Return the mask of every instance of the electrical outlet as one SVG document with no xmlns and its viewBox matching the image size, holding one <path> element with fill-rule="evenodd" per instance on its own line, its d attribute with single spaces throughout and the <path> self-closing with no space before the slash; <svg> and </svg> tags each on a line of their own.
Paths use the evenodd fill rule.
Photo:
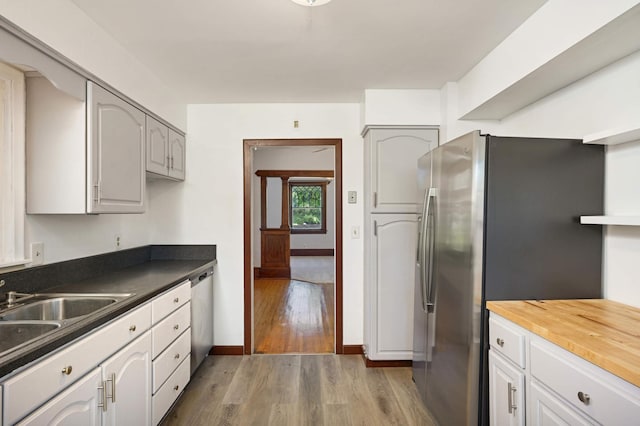
<svg viewBox="0 0 640 426">
<path fill-rule="evenodd" d="M 120 234 L 116 234 L 115 237 L 115 246 L 116 250 L 117 250 L 121 249 L 122 245 L 122 238 Z"/>
<path fill-rule="evenodd" d="M 360 230 L 359 226 L 352 226 L 351 231 L 351 238 L 354 239 L 359 239 L 360 237 Z"/>
<path fill-rule="evenodd" d="M 43 263 L 44 257 L 44 245 L 41 241 L 36 243 L 31 243 L 31 265 L 40 265 Z"/>
</svg>

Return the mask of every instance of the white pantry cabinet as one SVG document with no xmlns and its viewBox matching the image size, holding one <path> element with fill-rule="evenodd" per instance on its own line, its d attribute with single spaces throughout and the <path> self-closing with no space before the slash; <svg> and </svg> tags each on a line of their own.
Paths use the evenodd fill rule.
<svg viewBox="0 0 640 426">
<path fill-rule="evenodd" d="M 176 180 L 184 180 L 185 176 L 185 152 L 186 144 L 185 137 L 152 117 L 146 116 L 146 171 L 152 174 L 150 176 L 164 177 Z"/>
<path fill-rule="evenodd" d="M 366 239 L 369 246 L 367 279 L 365 287 L 365 345 L 366 355 L 369 360 L 380 361 L 411 360 L 413 347 L 413 307 L 414 285 L 415 251 L 417 228 L 417 216 L 410 214 L 378 214 L 370 216 L 369 232 Z"/>
<path fill-rule="evenodd" d="M 364 248 L 365 252 L 364 267 L 365 288 L 364 293 L 364 347 L 367 359 L 373 361 L 404 361 L 412 359 L 413 341 L 413 304 L 417 223 L 418 188 L 417 181 L 417 159 L 438 146 L 438 128 L 426 126 L 367 126 L 363 132 L 364 142 Z"/>
<path fill-rule="evenodd" d="M 145 114 L 134 106 L 92 82 L 87 80 L 86 98 L 77 98 L 57 89 L 44 77 L 27 75 L 27 131 L 26 146 L 27 168 L 27 213 L 36 214 L 136 213 L 144 212 L 145 174 L 144 170 L 145 150 Z"/>
<path fill-rule="evenodd" d="M 416 213 L 418 201 L 417 196 L 417 159 L 438 146 L 438 129 L 434 128 L 418 126 L 400 127 L 381 127 L 375 126 L 366 128 L 364 134 L 365 168 L 365 210 L 369 213 Z"/>
</svg>

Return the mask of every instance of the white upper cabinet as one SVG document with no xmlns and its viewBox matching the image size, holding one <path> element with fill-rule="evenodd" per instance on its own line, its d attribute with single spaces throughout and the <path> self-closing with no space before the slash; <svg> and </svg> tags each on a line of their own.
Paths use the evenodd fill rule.
<svg viewBox="0 0 640 426">
<path fill-rule="evenodd" d="M 144 166 L 145 154 L 145 114 L 130 104 L 92 82 L 87 83 L 87 122 L 88 150 L 87 161 L 89 181 L 87 188 L 87 213 L 143 213 L 145 208 L 144 202 L 145 180 Z"/>
<path fill-rule="evenodd" d="M 365 207 L 371 213 L 416 213 L 417 199 L 417 159 L 438 146 L 438 130 L 433 128 L 407 127 L 373 127 L 367 129 L 364 135 L 365 143 Z"/>
<path fill-rule="evenodd" d="M 172 129 L 149 116 L 146 119 L 147 124 L 146 145 L 146 171 L 157 177 L 166 177 L 175 180 L 184 180 L 185 176 L 185 137 Z"/>
<path fill-rule="evenodd" d="M 145 174 L 144 170 L 145 148 L 145 114 L 137 108 L 92 82 L 87 82 L 86 99 L 78 99 L 58 89 L 46 78 L 39 76 L 27 76 L 27 104 L 26 112 L 27 131 L 26 144 L 27 214 L 139 213 L 145 211 Z"/>
<path fill-rule="evenodd" d="M 168 127 L 151 117 L 147 115 L 146 120 L 147 129 L 146 130 L 146 171 L 161 174 L 166 174 L 170 166 L 169 143 L 169 131 Z"/>
<path fill-rule="evenodd" d="M 169 130 L 169 151 L 170 155 L 169 176 L 179 180 L 184 180 L 185 178 L 186 141 L 184 136 L 170 129 Z"/>
</svg>

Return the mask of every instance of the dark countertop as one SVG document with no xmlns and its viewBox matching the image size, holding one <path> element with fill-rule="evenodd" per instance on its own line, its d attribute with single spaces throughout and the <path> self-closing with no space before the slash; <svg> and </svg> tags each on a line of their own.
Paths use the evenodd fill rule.
<svg viewBox="0 0 640 426">
<path fill-rule="evenodd" d="M 166 260 L 166 256 L 151 256 L 147 261 L 91 277 L 50 287 L 38 288 L 38 292 L 77 293 L 135 293 L 135 295 L 108 306 L 73 323 L 65 326 L 15 350 L 0 355 L 0 378 L 47 354 L 149 300 L 157 295 L 189 278 L 196 277 L 216 264 L 215 254 L 207 259 Z"/>
</svg>

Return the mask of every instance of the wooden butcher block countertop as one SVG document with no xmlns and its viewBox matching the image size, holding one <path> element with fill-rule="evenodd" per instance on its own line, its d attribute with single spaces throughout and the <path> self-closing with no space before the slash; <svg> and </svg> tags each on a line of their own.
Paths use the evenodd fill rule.
<svg viewBox="0 0 640 426">
<path fill-rule="evenodd" d="M 487 308 L 491 311 L 544 338 L 635 385 L 640 387 L 640 309 L 608 300 L 594 299 L 592 300 L 543 300 L 513 301 L 487 301 Z"/>
</svg>

